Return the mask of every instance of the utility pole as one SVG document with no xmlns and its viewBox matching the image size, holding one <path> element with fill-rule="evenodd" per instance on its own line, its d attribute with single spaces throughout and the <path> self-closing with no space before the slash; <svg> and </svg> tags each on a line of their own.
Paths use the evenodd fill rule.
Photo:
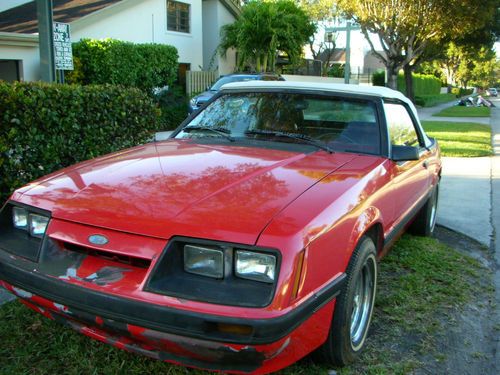
<svg viewBox="0 0 500 375">
<path fill-rule="evenodd" d="M 53 13 L 52 0 L 36 0 L 38 25 L 39 37 L 40 65 L 41 81 L 51 82 L 55 82 L 56 78 L 55 70 L 54 57 L 53 34 Z"/>
<path fill-rule="evenodd" d="M 342 27 L 338 27 L 326 28 L 324 32 L 332 32 L 345 31 L 346 33 L 345 61 L 344 74 L 344 80 L 347 85 L 350 80 L 350 55 L 351 49 L 350 47 L 351 31 L 356 31 L 362 29 L 358 26 L 352 25 L 350 21 L 346 21 L 346 26 Z"/>
</svg>

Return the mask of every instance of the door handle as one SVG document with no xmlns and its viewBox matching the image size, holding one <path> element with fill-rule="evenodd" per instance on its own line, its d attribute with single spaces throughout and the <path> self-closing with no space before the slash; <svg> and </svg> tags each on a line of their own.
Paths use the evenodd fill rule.
<svg viewBox="0 0 500 375">
<path fill-rule="evenodd" d="M 423 167 L 427 169 L 429 166 L 429 164 L 427 160 L 425 160 L 422 165 L 423 165 Z"/>
</svg>

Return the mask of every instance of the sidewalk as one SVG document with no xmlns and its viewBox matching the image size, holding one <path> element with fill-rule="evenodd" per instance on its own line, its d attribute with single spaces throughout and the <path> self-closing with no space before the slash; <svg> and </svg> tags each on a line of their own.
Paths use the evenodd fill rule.
<svg viewBox="0 0 500 375">
<path fill-rule="evenodd" d="M 500 107 L 500 101 L 496 101 L 497 108 L 492 109 L 491 125 L 492 127 L 492 142 L 494 154 L 492 158 L 492 171 L 491 175 L 492 189 L 492 211 L 491 215 L 495 236 L 492 242 L 492 248 L 494 251 L 494 256 L 496 267 L 494 277 L 496 309 L 496 316 L 492 319 L 496 319 L 496 323 L 500 325 L 500 237 L 499 239 L 500 233 Z M 500 336 L 497 332 L 496 338 L 497 337 L 495 362 L 497 370 L 500 370 Z"/>
<path fill-rule="evenodd" d="M 471 122 L 489 125 L 490 123 L 490 118 L 486 117 L 463 118 L 461 117 L 435 117 L 432 115 L 441 111 L 446 108 L 454 106 L 458 101 L 458 99 L 447 103 L 444 103 L 433 107 L 421 108 L 417 109 L 418 114 L 421 121 L 438 121 L 461 122 Z"/>
<path fill-rule="evenodd" d="M 493 227 L 491 221 L 491 180 L 492 158 L 488 157 L 474 158 L 444 157 L 442 160 L 443 164 L 442 181 L 441 179 L 437 217 L 437 223 L 448 228 L 466 235 L 489 247 L 493 236 Z"/>
<path fill-rule="evenodd" d="M 458 99 L 456 100 L 445 103 L 443 103 L 433 107 L 421 107 L 417 109 L 418 114 L 421 121 L 426 120 L 432 120 L 436 118 L 432 116 L 432 115 L 441 111 L 446 108 L 454 106 L 458 101 Z"/>
<path fill-rule="evenodd" d="M 500 100 L 492 100 L 496 106 L 491 111 L 491 118 L 487 118 L 488 122 L 492 129 L 492 142 L 494 154 L 492 157 L 472 158 L 455 158 L 447 157 L 443 158 L 443 168 L 438 210 L 437 223 L 475 239 L 492 250 L 496 264 L 494 277 L 496 312 L 492 318 L 495 323 L 500 325 L 500 237 L 500 185 Z M 432 117 L 433 114 L 454 103 L 448 104 L 418 111 L 423 120 L 485 123 L 484 118 L 454 118 Z M 493 359 L 494 366 L 500 370 L 500 335 L 497 334 L 495 357 Z"/>
<path fill-rule="evenodd" d="M 443 168 L 437 217 L 437 223 L 451 229 L 466 235 L 489 247 L 492 243 L 495 230 L 492 220 L 492 170 L 497 166 L 500 178 L 500 156 L 498 157 L 467 158 L 451 157 L 443 157 Z M 480 123 L 492 126 L 497 125 L 499 129 L 491 129 L 494 135 L 497 130 L 498 150 L 500 155 L 500 108 L 492 108 L 492 118 L 473 117 L 463 118 L 434 117 L 431 115 L 452 106 L 457 102 L 449 102 L 434 107 L 417 109 L 421 120 L 436 121 L 465 122 Z M 498 204 L 500 211 L 500 197 L 499 195 Z M 496 101 L 496 105 L 500 106 L 500 101 Z M 500 234 L 500 225 L 496 232 Z"/>
</svg>

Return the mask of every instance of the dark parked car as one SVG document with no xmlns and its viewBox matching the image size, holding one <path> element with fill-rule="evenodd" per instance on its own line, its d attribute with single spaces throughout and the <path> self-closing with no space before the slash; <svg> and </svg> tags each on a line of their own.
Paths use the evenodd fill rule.
<svg viewBox="0 0 500 375">
<path fill-rule="evenodd" d="M 208 90 L 192 98 L 189 104 L 189 113 L 191 113 L 198 109 L 203 105 L 219 91 L 223 85 L 230 83 L 237 82 L 251 81 L 255 80 L 270 81 L 285 81 L 280 75 L 269 73 L 259 73 L 255 74 L 247 73 L 239 73 L 237 74 L 233 74 L 221 76 Z"/>
<path fill-rule="evenodd" d="M 434 230 L 441 168 L 438 142 L 424 134 L 413 103 L 400 93 L 386 88 L 301 82 L 252 82 L 227 84 L 209 103 L 187 120 L 165 141 L 146 144 L 69 167 L 16 190 L 0 212 L 0 285 L 20 298 L 29 307 L 88 336 L 125 350 L 181 365 L 237 374 L 268 374 L 288 366 L 314 351 L 331 364 L 344 365 L 354 361 L 365 345 L 376 295 L 378 262 L 407 227 L 419 235 L 431 235 Z M 1 324 L 9 325 L 8 316 Z"/>
</svg>

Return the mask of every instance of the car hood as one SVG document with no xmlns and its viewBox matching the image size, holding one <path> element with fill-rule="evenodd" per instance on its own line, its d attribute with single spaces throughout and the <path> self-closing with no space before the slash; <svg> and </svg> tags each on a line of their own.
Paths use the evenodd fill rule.
<svg viewBox="0 0 500 375">
<path fill-rule="evenodd" d="M 330 154 L 324 151 L 317 151 L 309 154 L 271 149 L 218 144 L 204 145 L 187 140 L 169 140 L 161 143 L 144 145 L 79 164 L 43 178 L 17 191 L 13 196 L 15 200 L 51 211 L 54 218 L 131 233 L 167 239 L 176 235 L 187 236 L 254 244 L 261 232 L 273 217 L 310 187 L 352 159 L 352 154 Z"/>
</svg>

